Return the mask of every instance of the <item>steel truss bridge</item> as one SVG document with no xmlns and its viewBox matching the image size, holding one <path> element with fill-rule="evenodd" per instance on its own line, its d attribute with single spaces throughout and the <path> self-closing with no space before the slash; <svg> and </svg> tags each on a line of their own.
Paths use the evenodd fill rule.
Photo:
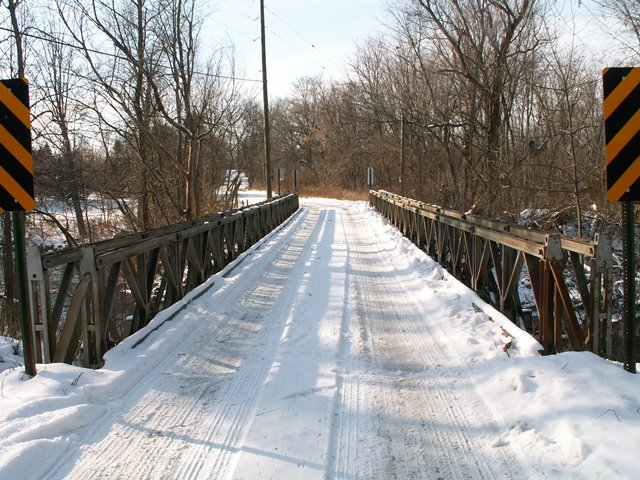
<svg viewBox="0 0 640 480">
<path fill-rule="evenodd" d="M 28 266 L 31 319 L 37 361 L 42 363 L 63 362 L 98 368 L 102 365 L 104 353 L 112 346 L 146 326 L 158 312 L 174 305 L 283 223 L 299 209 L 298 195 L 289 195 L 274 200 L 191 221 L 47 254 L 35 249 L 28 251 Z M 588 350 L 609 358 L 613 355 L 612 310 L 612 277 L 613 259 L 610 241 L 600 234 L 593 240 L 574 239 L 555 233 L 542 232 L 430 205 L 383 191 L 370 191 L 370 203 L 416 245 L 522 328 L 537 337 L 547 354 L 567 350 Z M 532 302 L 522 298 L 522 283 L 529 286 Z"/>
</svg>

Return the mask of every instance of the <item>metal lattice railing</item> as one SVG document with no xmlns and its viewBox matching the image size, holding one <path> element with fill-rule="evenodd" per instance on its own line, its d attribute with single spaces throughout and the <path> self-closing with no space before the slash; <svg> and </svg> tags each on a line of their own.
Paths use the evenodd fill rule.
<svg viewBox="0 0 640 480">
<path fill-rule="evenodd" d="M 28 260 L 29 290 L 37 361 L 45 363 L 58 362 L 75 363 L 89 367 L 100 367 L 105 352 L 124 338 L 143 328 L 160 311 L 174 304 L 212 275 L 219 271 L 292 215 L 299 207 L 298 195 L 289 195 L 274 200 L 186 222 L 44 255 L 37 249 L 29 249 Z"/>
<path fill-rule="evenodd" d="M 430 205 L 383 191 L 370 191 L 370 203 L 416 245 L 446 268 L 453 275 L 478 293 L 482 299 L 493 305 L 521 327 L 537 337 L 546 353 L 568 350 L 590 350 L 609 359 L 612 355 L 612 279 L 613 257 L 610 241 L 604 235 L 597 235 L 593 241 L 572 238 L 558 234 L 536 231 L 515 225 L 488 219 Z M 523 304 L 522 284 L 530 290 L 532 299 L 531 305 Z"/>
</svg>

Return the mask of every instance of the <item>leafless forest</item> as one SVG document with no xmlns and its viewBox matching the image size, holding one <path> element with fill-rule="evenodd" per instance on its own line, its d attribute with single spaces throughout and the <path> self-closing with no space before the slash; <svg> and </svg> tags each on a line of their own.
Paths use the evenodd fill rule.
<svg viewBox="0 0 640 480">
<path fill-rule="evenodd" d="M 593 235 L 594 229 L 615 229 L 619 207 L 606 202 L 601 73 L 603 66 L 636 65 L 640 56 L 640 4 L 635 0 L 595 0 L 588 2 L 595 22 L 605 22 L 613 32 L 611 55 L 599 59 L 575 41 L 571 18 L 559 18 L 557 2 L 550 0 L 401 0 L 391 3 L 386 16 L 387 34 L 354 46 L 343 78 L 339 82 L 301 76 L 288 97 L 271 99 L 273 166 L 299 170 L 302 190 L 365 192 L 366 167 L 374 167 L 377 187 L 443 206 L 511 220 L 525 208 L 550 210 L 549 221 L 575 218 L 578 235 Z M 3 0 L 0 4 L 0 65 L 5 79 L 24 74 L 30 82 L 34 168 L 37 210 L 27 215 L 27 228 L 40 234 L 62 236 L 70 246 L 112 236 L 122 230 L 142 230 L 228 208 L 232 199 L 215 194 L 229 169 L 243 172 L 256 184 L 264 183 L 262 105 L 254 83 L 248 88 L 230 47 L 203 45 L 202 32 L 210 6 L 202 0 Z M 11 246 L 11 216 L 4 214 L 2 228 L 2 276 L 5 280 L 0 293 L 0 334 L 19 337 Z M 72 212 L 66 218 L 53 214 L 62 211 Z"/>
</svg>

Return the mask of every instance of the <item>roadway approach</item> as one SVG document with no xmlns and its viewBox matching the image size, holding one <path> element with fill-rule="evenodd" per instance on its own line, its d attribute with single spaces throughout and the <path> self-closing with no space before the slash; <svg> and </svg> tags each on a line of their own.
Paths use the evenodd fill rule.
<svg viewBox="0 0 640 480">
<path fill-rule="evenodd" d="M 610 469 L 578 435 L 570 435 L 571 423 L 547 423 L 546 410 L 540 410 L 542 381 L 554 386 L 555 378 L 545 378 L 544 367 L 515 369 L 519 360 L 531 358 L 538 363 L 538 344 L 414 247 L 364 203 L 303 198 L 300 210 L 241 258 L 193 292 L 177 315 L 162 311 L 150 325 L 141 344 L 135 335 L 107 352 L 105 367 L 94 371 L 63 365 L 42 366 L 33 383 L 58 382 L 53 396 L 27 402 L 3 419 L 5 441 L 0 475 L 30 472 L 35 478 L 64 479 L 468 479 L 605 478 Z M 568 355 L 553 372 L 571 372 L 573 357 Z M 37 425 L 26 420 L 40 415 Z"/>
</svg>

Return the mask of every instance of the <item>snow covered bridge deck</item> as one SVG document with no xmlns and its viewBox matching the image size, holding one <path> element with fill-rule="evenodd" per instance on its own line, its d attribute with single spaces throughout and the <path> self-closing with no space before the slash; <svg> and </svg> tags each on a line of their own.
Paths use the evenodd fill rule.
<svg viewBox="0 0 640 480">
<path fill-rule="evenodd" d="M 589 353 L 569 353 L 551 357 L 538 357 L 539 345 L 404 239 L 365 203 L 305 199 L 303 207 L 287 223 L 191 294 L 199 297 L 171 319 L 172 309 L 160 313 L 148 327 L 106 353 L 104 369 L 90 370 L 62 364 L 40 365 L 37 377 L 27 381 L 16 370 L 3 372 L 0 400 L 0 478 L 293 479 L 377 479 L 632 478 L 636 451 L 640 443 L 640 389 L 635 377 Z M 615 445 L 623 437 L 627 446 Z"/>
</svg>

